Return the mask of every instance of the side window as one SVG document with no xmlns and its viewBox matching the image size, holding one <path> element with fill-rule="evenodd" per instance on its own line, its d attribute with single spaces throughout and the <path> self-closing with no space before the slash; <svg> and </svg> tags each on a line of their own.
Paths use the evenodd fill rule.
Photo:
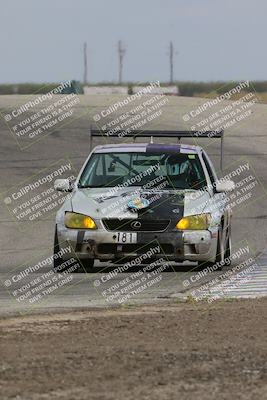
<svg viewBox="0 0 267 400">
<path fill-rule="evenodd" d="M 216 178 L 212 170 L 209 162 L 204 152 L 203 151 L 202 156 L 203 160 L 207 169 L 209 177 L 210 177 L 211 182 L 213 186 L 213 188 L 216 180 Z"/>
</svg>

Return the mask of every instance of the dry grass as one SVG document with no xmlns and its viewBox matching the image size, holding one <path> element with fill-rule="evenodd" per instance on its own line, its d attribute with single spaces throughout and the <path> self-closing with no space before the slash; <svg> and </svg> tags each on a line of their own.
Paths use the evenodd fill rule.
<svg viewBox="0 0 267 400">
<path fill-rule="evenodd" d="M 193 97 L 209 98 L 213 99 L 220 95 L 218 93 L 214 91 L 215 92 L 208 92 L 196 93 Z M 255 91 L 256 96 L 258 100 L 258 103 L 261 103 L 266 104 L 267 102 L 267 92 L 257 92 Z M 243 91 L 239 93 L 239 94 L 231 96 L 231 100 L 237 100 L 245 96 L 248 92 Z"/>
</svg>

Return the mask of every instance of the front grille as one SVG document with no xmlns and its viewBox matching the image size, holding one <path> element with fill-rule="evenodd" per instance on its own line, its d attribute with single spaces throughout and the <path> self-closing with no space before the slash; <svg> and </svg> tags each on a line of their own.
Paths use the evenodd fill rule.
<svg viewBox="0 0 267 400">
<path fill-rule="evenodd" d="M 161 232 L 166 230 L 171 220 L 157 220 L 135 219 L 103 219 L 103 223 L 106 229 L 112 231 L 138 231 L 136 232 L 142 231 L 146 231 Z"/>
<path fill-rule="evenodd" d="M 130 253 L 138 254 L 142 254 L 146 253 L 146 251 L 150 250 L 156 245 L 149 244 L 151 245 L 143 244 L 119 244 L 107 243 L 103 243 L 98 245 L 97 249 L 99 254 L 114 254 L 125 253 L 132 254 Z M 168 255 L 169 254 L 173 255 L 174 251 L 174 249 L 173 245 L 169 244 L 160 244 L 160 253 Z"/>
</svg>

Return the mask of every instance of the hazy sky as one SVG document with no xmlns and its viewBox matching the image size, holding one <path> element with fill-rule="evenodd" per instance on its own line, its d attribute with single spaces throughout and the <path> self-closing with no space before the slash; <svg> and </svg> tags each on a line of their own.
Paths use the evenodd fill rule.
<svg viewBox="0 0 267 400">
<path fill-rule="evenodd" d="M 236 80 L 247 79 L 256 80 L 267 79 L 267 67 L 266 34 L 267 0 L 73 0 L 0 0 L 0 82 L 40 82 L 59 81 L 67 79 L 82 79 L 83 73 L 82 50 L 83 42 L 87 40 L 89 61 L 88 77 L 91 82 L 104 81 L 116 81 L 118 76 L 117 42 L 121 38 L 127 49 L 124 65 L 123 80 L 146 81 L 157 79 L 163 81 L 169 79 L 168 45 L 172 39 L 176 49 L 174 75 L 177 80 Z"/>
</svg>

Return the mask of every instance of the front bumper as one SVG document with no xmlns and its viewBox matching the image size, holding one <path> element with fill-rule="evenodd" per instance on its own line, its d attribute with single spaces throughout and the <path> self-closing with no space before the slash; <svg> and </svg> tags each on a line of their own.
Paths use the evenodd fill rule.
<svg viewBox="0 0 267 400">
<path fill-rule="evenodd" d="M 58 236 L 60 247 L 71 246 L 71 256 L 79 259 L 94 258 L 102 261 L 109 260 L 113 261 L 125 258 L 133 258 L 141 254 L 143 254 L 151 248 L 156 248 L 159 250 L 153 252 L 153 258 L 165 258 L 171 261 L 214 261 L 216 256 L 217 242 L 217 234 L 208 230 L 198 231 L 144 232 L 138 234 L 138 240 L 134 243 L 118 243 L 117 232 L 110 232 L 103 229 L 93 230 L 95 231 L 69 229 L 58 226 Z"/>
</svg>

